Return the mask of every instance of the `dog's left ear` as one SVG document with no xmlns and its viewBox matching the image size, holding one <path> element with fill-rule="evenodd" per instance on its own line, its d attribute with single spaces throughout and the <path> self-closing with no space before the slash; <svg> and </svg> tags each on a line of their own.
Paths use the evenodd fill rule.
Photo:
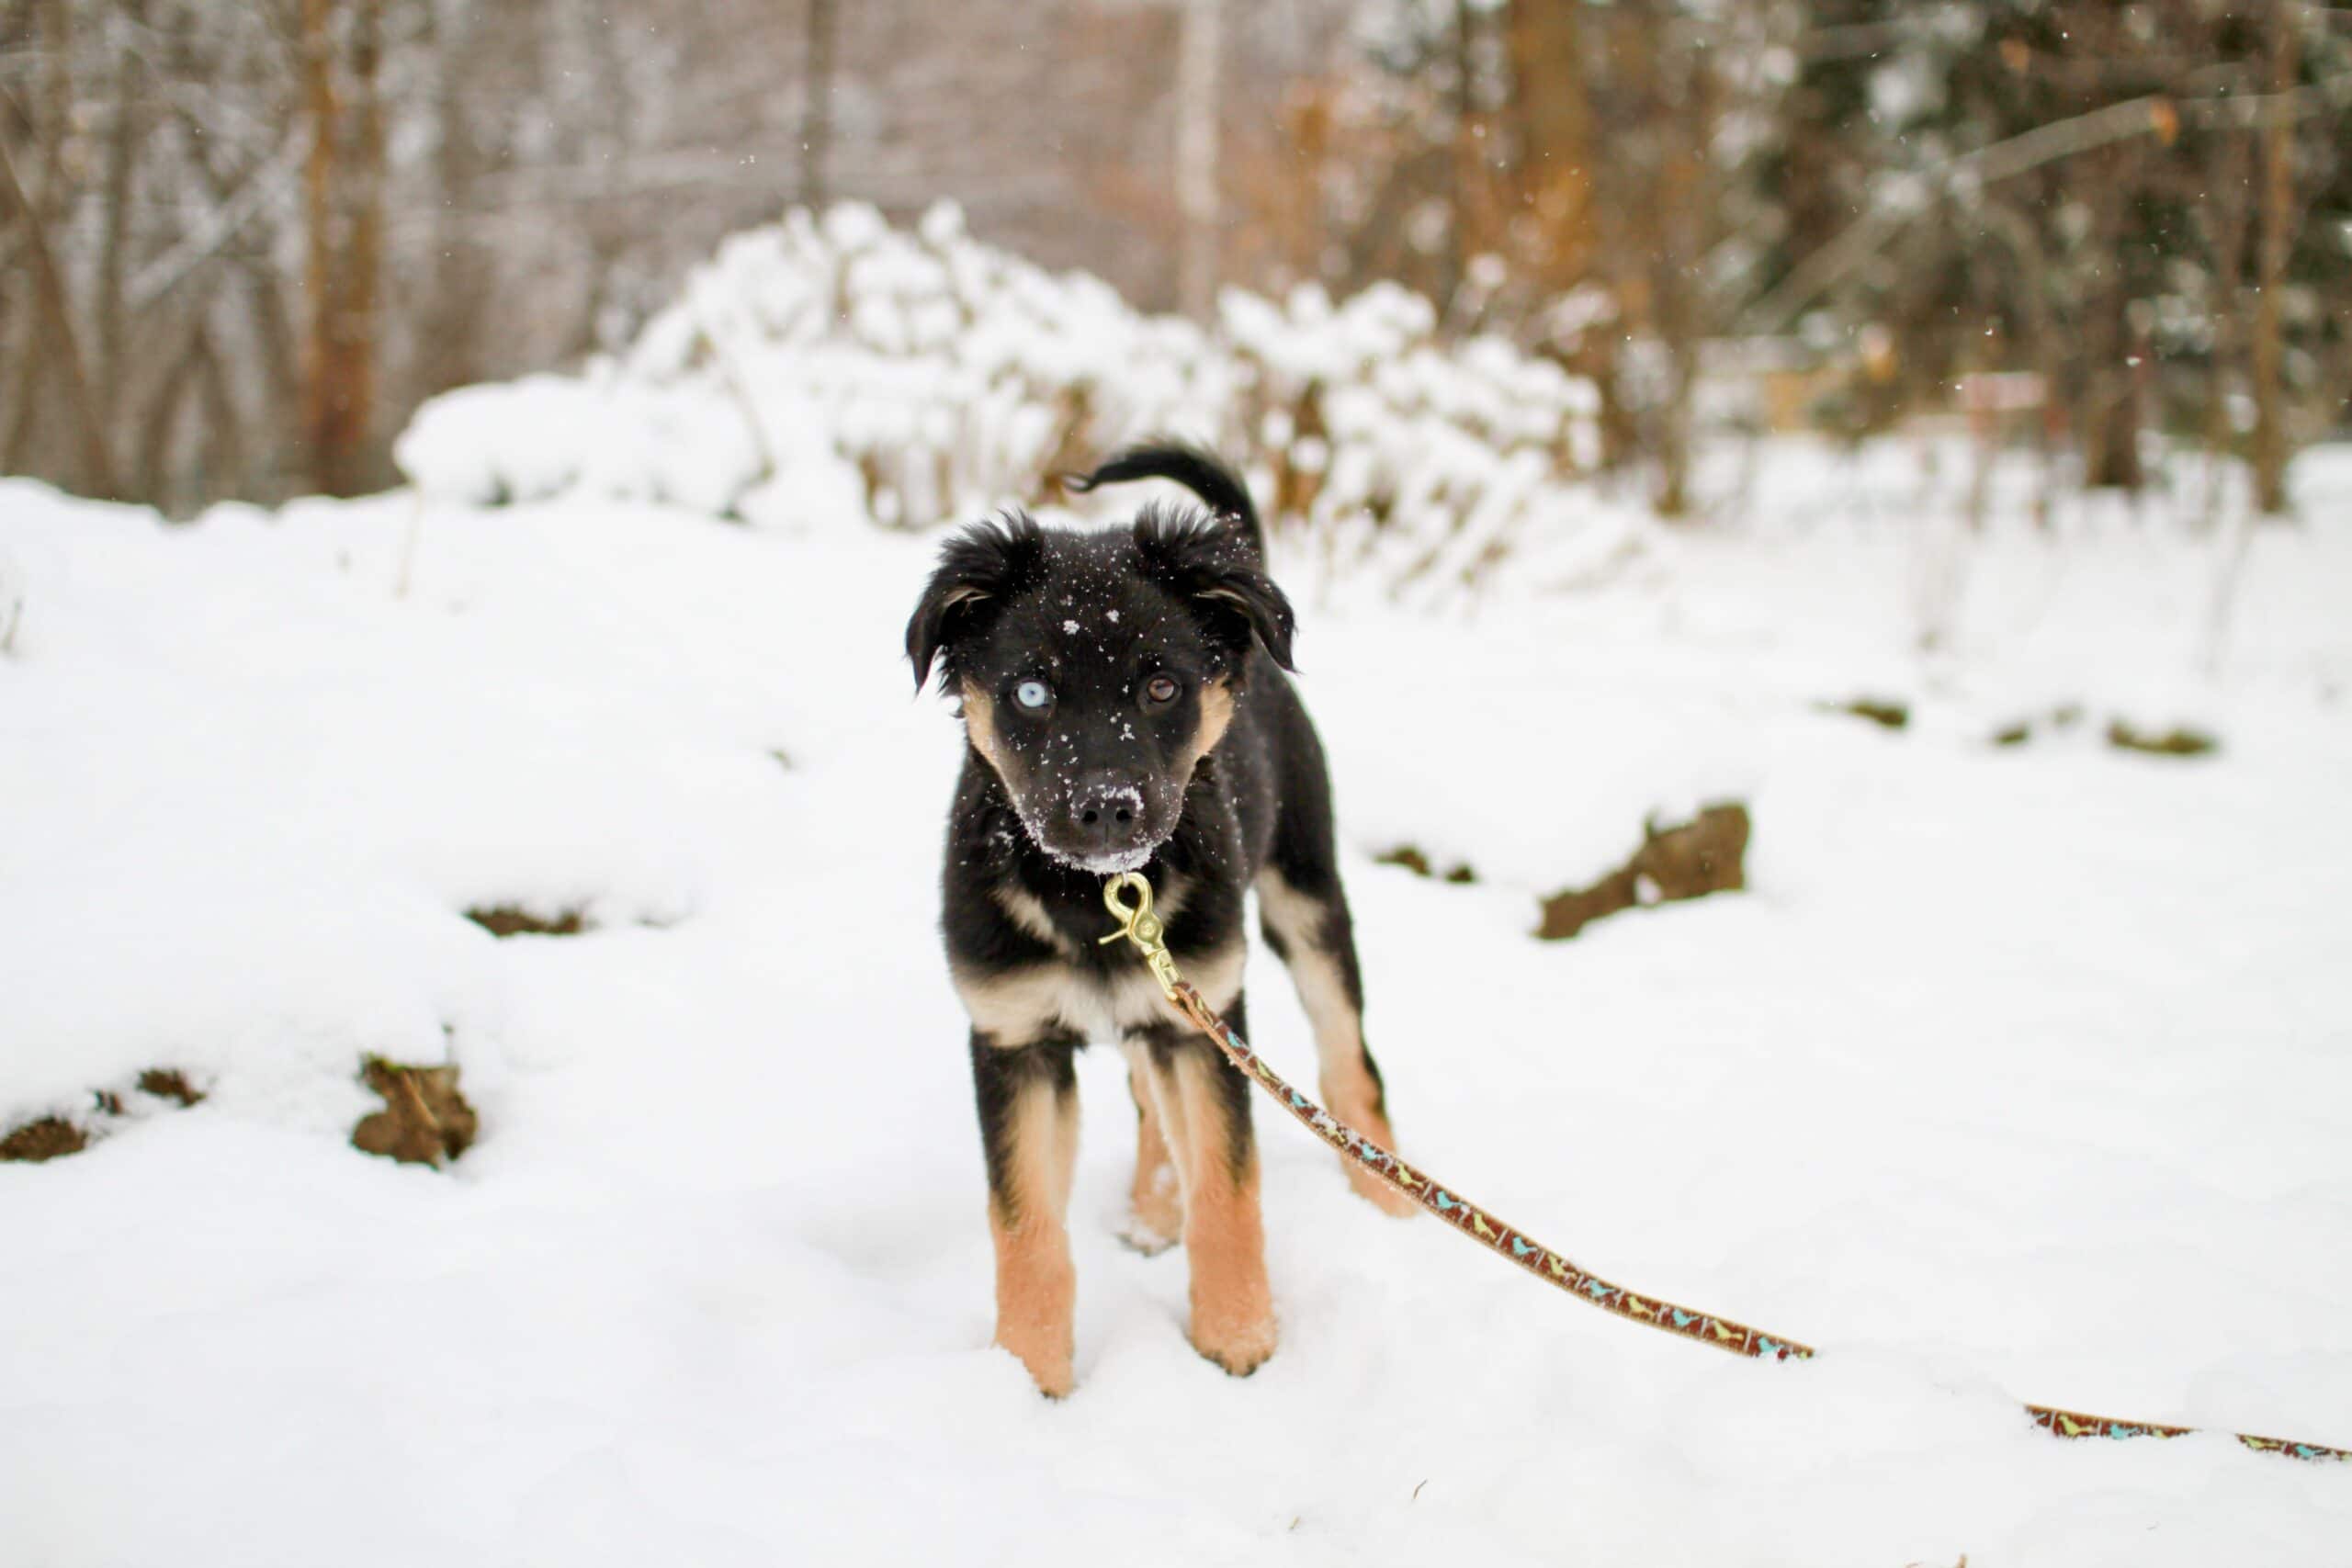
<svg viewBox="0 0 2352 1568">
<path fill-rule="evenodd" d="M 978 629 L 981 620 L 1019 585 L 1024 571 L 1033 566 L 1041 547 L 1041 532 L 1032 518 L 1017 513 L 997 523 L 975 525 L 949 540 L 906 628 L 906 649 L 920 690 L 928 682 L 935 660 L 945 652 L 953 677 L 955 646 Z"/>
<path fill-rule="evenodd" d="M 1254 543 L 1229 523 L 1198 518 L 1170 525 L 1150 518 L 1138 521 L 1137 544 L 1172 588 L 1190 603 L 1208 634 L 1238 660 L 1254 637 L 1281 668 L 1295 671 L 1292 649 L 1295 624 L 1293 609 L 1283 591 L 1266 575 Z"/>
<path fill-rule="evenodd" d="M 1295 616 L 1284 592 L 1261 571 L 1253 567 L 1220 573 L 1209 586 L 1196 590 L 1190 595 L 1212 617 L 1220 612 L 1239 617 L 1281 668 L 1295 671 L 1292 649 Z M 1248 634 L 1239 640 L 1246 650 Z"/>
</svg>

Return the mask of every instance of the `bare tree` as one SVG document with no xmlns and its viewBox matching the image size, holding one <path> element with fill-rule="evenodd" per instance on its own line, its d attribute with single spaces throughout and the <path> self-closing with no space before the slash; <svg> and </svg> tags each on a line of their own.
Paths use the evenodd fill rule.
<svg viewBox="0 0 2352 1568">
<path fill-rule="evenodd" d="M 0 219 L 17 228 L 31 274 L 33 318 L 24 330 L 16 382 L 16 401 L 0 459 L 14 468 L 30 437 L 41 402 L 36 393 L 44 367 L 52 368 L 62 381 L 79 456 L 82 484 L 93 493 L 110 497 L 118 492 L 111 450 L 77 332 L 63 270 L 51 241 L 58 214 L 67 206 L 63 149 L 72 106 L 70 26 L 62 0 L 44 0 L 39 7 L 40 34 L 46 56 L 40 102 L 34 118 L 34 133 L 41 155 L 39 194 L 28 194 L 20 180 L 4 138 L 0 138 Z"/>
<path fill-rule="evenodd" d="M 2257 507 L 2267 514 L 2284 513 L 2289 507 L 2284 474 L 2291 449 L 2287 432 L 2282 383 L 2281 299 L 2296 226 L 2293 162 L 2294 115 L 2291 97 L 2299 73 L 2302 7 L 2299 0 L 2274 0 L 2267 17 L 2268 93 L 2262 118 L 2257 273 L 2250 348 L 2250 366 L 2255 412 L 2252 458 Z"/>
<path fill-rule="evenodd" d="M 837 28 L 836 0 L 807 0 L 805 98 L 802 121 L 800 199 L 810 208 L 821 209 L 831 201 L 827 167 L 832 135 L 832 99 L 834 87 Z"/>
<path fill-rule="evenodd" d="M 377 378 L 377 300 L 382 248 L 385 137 L 378 78 L 381 41 L 381 0 L 342 0 L 349 17 L 346 70 L 338 73 L 337 0 L 302 0 L 300 34 L 306 110 L 312 136 L 306 172 L 306 296 L 309 316 L 303 359 L 305 437 L 312 482 L 319 491 L 338 496 L 357 493 L 372 480 L 372 430 Z M 337 92 L 338 74 L 348 77 L 347 103 Z"/>
<path fill-rule="evenodd" d="M 1178 67 L 1176 181 L 1184 230 L 1179 292 L 1182 310 L 1197 319 L 1205 318 L 1212 307 L 1218 278 L 1220 244 L 1219 133 L 1223 40 L 1223 0 L 1182 0 Z"/>
</svg>

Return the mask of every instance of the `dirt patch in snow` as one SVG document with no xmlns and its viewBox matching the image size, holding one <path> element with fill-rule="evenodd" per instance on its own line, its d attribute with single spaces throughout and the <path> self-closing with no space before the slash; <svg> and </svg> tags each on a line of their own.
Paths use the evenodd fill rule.
<svg viewBox="0 0 2352 1568">
<path fill-rule="evenodd" d="M 2189 758 L 2210 755 L 2220 748 L 2217 739 L 2197 730 L 2177 727 L 2165 730 L 2143 730 L 2119 717 L 2110 722 L 2106 734 L 2108 744 L 2115 749 L 2158 756 Z"/>
<path fill-rule="evenodd" d="M 184 1073 L 176 1069 L 162 1069 L 151 1068 L 141 1073 L 136 1085 L 141 1091 L 157 1098 L 170 1100 L 184 1108 L 191 1107 L 204 1100 L 203 1094 L 193 1086 Z"/>
<path fill-rule="evenodd" d="M 1900 731 L 1906 728 L 1910 717 L 1910 710 L 1907 705 L 1900 701 L 1865 696 L 1859 696 L 1841 702 L 1826 702 L 1815 705 L 1819 711 L 1859 717 L 1891 730 Z"/>
<path fill-rule="evenodd" d="M 85 1122 L 57 1114 L 47 1115 L 21 1124 L 0 1135 L 0 1161 L 40 1162 L 81 1152 L 104 1133 L 106 1122 L 132 1114 L 139 1108 L 127 1097 L 131 1091 L 103 1088 L 92 1092 L 94 1115 Z M 181 1070 L 151 1067 L 136 1078 L 135 1093 L 186 1108 L 200 1102 L 205 1097 Z"/>
<path fill-rule="evenodd" d="M 2078 705 L 2067 704 L 2053 708 L 2043 714 L 2023 716 L 1994 732 L 1990 740 L 1995 746 L 2007 748 L 2024 745 L 2037 735 L 2069 729 L 2080 723 L 2085 714 Z"/>
<path fill-rule="evenodd" d="M 1644 824 L 1645 841 L 1625 864 L 1588 888 L 1565 890 L 1544 900 L 1537 935 L 1545 940 L 1566 940 L 1593 921 L 1631 908 L 1745 888 L 1744 859 L 1751 830 L 1749 812 L 1742 802 L 1710 804 L 1690 822 L 1661 829 L 1653 822 Z"/>
<path fill-rule="evenodd" d="M 477 1114 L 458 1089 L 459 1071 L 456 1066 L 410 1066 L 370 1056 L 363 1063 L 361 1079 L 385 1101 L 386 1109 L 363 1118 L 353 1130 L 352 1144 L 364 1152 L 402 1162 L 440 1166 L 461 1156 L 474 1143 L 480 1127 Z"/>
<path fill-rule="evenodd" d="M 81 1128 L 62 1117 L 49 1116 L 20 1125 L 0 1138 L 0 1161 L 39 1162 L 81 1152 L 90 1140 Z"/>
<path fill-rule="evenodd" d="M 1378 853 L 1374 858 L 1377 863 L 1399 866 L 1425 878 L 1440 878 L 1441 874 L 1429 856 L 1417 845 L 1406 843 Z M 1475 871 L 1467 863 L 1456 862 L 1442 874 L 1442 880 L 1457 885 L 1474 885 L 1478 879 Z"/>
<path fill-rule="evenodd" d="M 579 934 L 587 929 L 582 910 L 575 908 L 562 909 L 550 918 L 515 905 L 500 905 L 466 909 L 466 918 L 500 939 L 521 935 L 571 936 Z"/>
</svg>

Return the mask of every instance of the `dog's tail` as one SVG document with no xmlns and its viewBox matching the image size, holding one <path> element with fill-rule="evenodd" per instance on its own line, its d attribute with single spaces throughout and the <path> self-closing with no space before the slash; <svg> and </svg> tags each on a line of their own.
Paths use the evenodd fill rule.
<svg viewBox="0 0 2352 1568">
<path fill-rule="evenodd" d="M 1062 482 L 1067 489 L 1082 494 L 1107 484 L 1157 478 L 1168 479 L 1185 487 L 1217 513 L 1238 525 L 1261 560 L 1266 556 L 1263 529 L 1244 482 L 1216 457 L 1200 448 L 1171 440 L 1152 440 L 1126 448 L 1085 475 L 1066 475 Z"/>
</svg>

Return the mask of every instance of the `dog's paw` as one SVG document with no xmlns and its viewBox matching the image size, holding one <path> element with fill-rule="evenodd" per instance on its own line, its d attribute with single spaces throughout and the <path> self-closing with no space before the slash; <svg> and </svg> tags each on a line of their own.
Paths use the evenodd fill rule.
<svg viewBox="0 0 2352 1568">
<path fill-rule="evenodd" d="M 1145 1257 L 1156 1257 L 1175 1246 L 1179 1237 L 1157 1227 L 1140 1214 L 1131 1215 L 1127 1224 L 1116 1233 L 1120 1241 L 1130 1249 Z"/>
<path fill-rule="evenodd" d="M 1069 1350 L 1036 1345 L 1026 1347 L 1009 1342 L 1001 1335 L 996 1342 L 999 1347 L 1010 1352 L 1022 1362 L 1040 1393 L 1047 1398 L 1057 1400 L 1067 1397 L 1074 1388 L 1072 1358 Z"/>
<path fill-rule="evenodd" d="M 1276 1348 L 1277 1335 L 1274 1319 L 1270 1314 L 1253 1321 L 1204 1325 L 1196 1320 L 1188 1337 L 1199 1353 L 1235 1377 L 1248 1377 L 1271 1357 Z"/>
<path fill-rule="evenodd" d="M 1353 1161 L 1346 1162 L 1346 1172 L 1351 1185 L 1358 1194 L 1385 1213 L 1394 1217 L 1409 1217 L 1419 1213 L 1420 1206 L 1411 1199 Z"/>
<path fill-rule="evenodd" d="M 1182 1237 L 1184 1222 L 1184 1203 L 1177 1175 L 1162 1149 L 1157 1161 L 1147 1161 L 1140 1154 L 1136 1173 L 1131 1189 L 1128 1224 L 1122 1235 L 1128 1245 L 1148 1257 L 1165 1250 Z"/>
</svg>

